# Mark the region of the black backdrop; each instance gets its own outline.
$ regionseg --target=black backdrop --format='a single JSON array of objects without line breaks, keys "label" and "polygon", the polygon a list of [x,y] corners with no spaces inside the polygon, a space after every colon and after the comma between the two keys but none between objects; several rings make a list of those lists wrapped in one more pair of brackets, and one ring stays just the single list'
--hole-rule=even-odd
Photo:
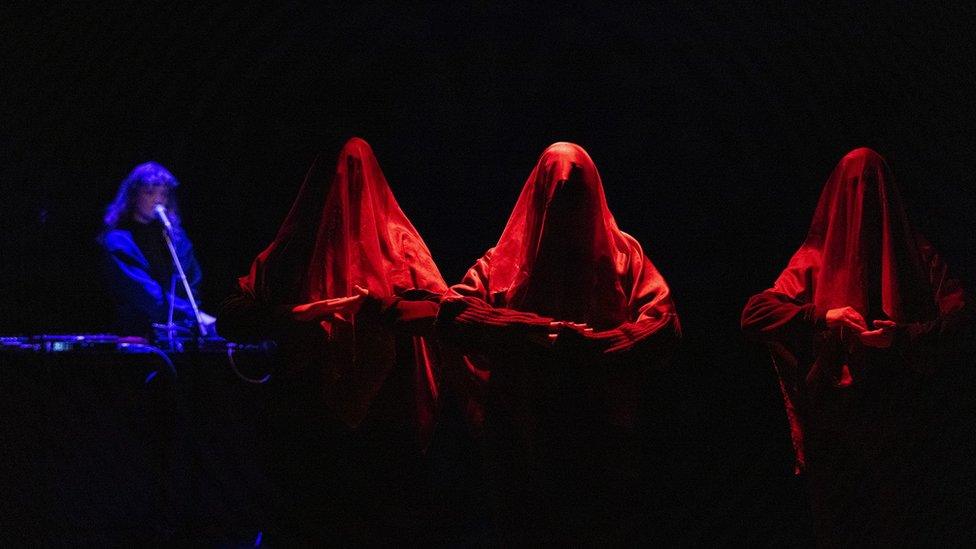
[{"label": "black backdrop", "polygon": [[2,8],[0,227],[1,333],[98,331],[108,318],[93,264],[101,213],[129,168],[155,158],[180,178],[183,218],[205,272],[204,300],[210,312],[273,235],[315,153],[334,154],[349,135],[370,141],[404,211],[422,233],[448,282],[457,281],[472,261],[494,242],[540,150],[555,140],[575,141],[588,150],[601,170],[609,202],[621,228],[636,236],[671,285],[685,328],[685,342],[656,405],[671,436],[662,437],[683,480],[682,511],[704,535],[736,536],[749,521],[802,520],[803,508],[788,509],[798,491],[791,478],[786,424],[772,373],[762,351],[741,341],[737,316],[748,296],[768,286],[804,237],[821,186],[840,156],[857,145],[874,147],[891,163],[915,222],[968,282],[976,271],[973,217],[976,194],[970,174],[976,143],[974,14],[971,7],[954,12],[898,6],[823,8],[615,4],[527,7],[479,1],[410,8],[392,4],[304,4],[173,7],[169,2],[146,2],[122,9]]}]

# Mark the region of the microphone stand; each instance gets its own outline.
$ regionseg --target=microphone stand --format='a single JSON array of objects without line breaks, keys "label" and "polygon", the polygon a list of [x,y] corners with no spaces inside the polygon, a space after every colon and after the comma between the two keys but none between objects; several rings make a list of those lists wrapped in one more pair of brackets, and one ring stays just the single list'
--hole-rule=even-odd
[{"label": "microphone stand", "polygon": [[[172,240],[171,235],[173,228],[165,212],[165,208],[161,205],[157,205],[155,211],[162,221],[164,226],[163,235],[168,248],[187,296],[192,308],[200,336],[205,338],[209,335],[191,288],[189,284],[182,265]],[[175,302],[175,291],[173,297],[173,302]]]},{"label": "microphone stand", "polygon": [[[168,311],[166,324],[153,324],[153,328],[157,330],[157,338],[159,344],[165,342],[167,350],[181,352],[183,347],[176,338],[176,326],[173,321],[175,305],[176,276],[170,276],[170,288],[166,295],[168,302]],[[160,331],[165,329],[165,333]]]},{"label": "microphone stand", "polygon": [[168,295],[169,299],[167,322],[167,326],[170,333],[170,338],[172,338],[173,323],[175,304],[176,278],[171,276],[171,283]]}]

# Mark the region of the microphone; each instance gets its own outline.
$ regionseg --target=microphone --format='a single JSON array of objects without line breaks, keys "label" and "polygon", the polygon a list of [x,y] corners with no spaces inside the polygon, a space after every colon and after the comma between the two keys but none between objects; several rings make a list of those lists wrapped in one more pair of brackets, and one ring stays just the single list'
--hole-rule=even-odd
[{"label": "microphone", "polygon": [[166,208],[162,204],[158,204],[154,207],[154,211],[156,215],[161,221],[165,228],[167,232],[173,233],[173,227],[171,222],[168,218]]}]

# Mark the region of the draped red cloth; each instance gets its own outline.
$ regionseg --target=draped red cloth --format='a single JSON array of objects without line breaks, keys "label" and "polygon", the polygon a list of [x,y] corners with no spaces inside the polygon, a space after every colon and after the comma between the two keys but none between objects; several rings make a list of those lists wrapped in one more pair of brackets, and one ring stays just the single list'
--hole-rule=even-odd
[{"label": "draped red cloth", "polygon": [[[456,320],[506,325],[545,326],[552,320],[585,323],[594,329],[593,338],[602,342],[606,355],[618,354],[633,348],[657,335],[673,340],[680,334],[680,327],[667,284],[635,239],[619,229],[607,204],[600,175],[590,156],[579,145],[561,142],[552,145],[543,152],[525,183],[511,215],[498,241],[445,296],[445,303],[465,299],[470,306]],[[469,367],[478,379],[487,380],[491,365],[483,360],[469,359]],[[487,304],[495,310],[487,312],[482,305]]]},{"label": "draped red cloth", "polygon": [[636,321],[661,326],[676,316],[667,285],[634,238],[620,230],[607,205],[600,176],[590,156],[580,147],[571,143],[555,143],[544,151],[526,182],[497,244],[479,261],[461,284],[452,288],[453,294],[477,296],[494,305],[532,312],[562,320],[586,323],[595,328],[605,329]]},{"label": "draped red cloth", "polygon": [[[601,178],[590,156],[578,145],[556,142],[542,153],[526,182],[500,238],[443,297],[438,318],[440,332],[468,355],[469,418],[477,420],[477,412],[483,410],[489,497],[499,545],[592,544],[627,538],[639,520],[635,515],[639,507],[632,499],[640,459],[633,430],[642,385],[650,368],[670,354],[681,333],[668,285],[634,238],[620,230],[607,205]],[[553,342],[549,340],[557,322],[585,324],[593,330],[562,324]]]},{"label": "draped red cloth", "polygon": [[938,311],[929,277],[929,269],[923,254],[924,243],[910,225],[898,191],[894,185],[887,163],[875,152],[865,147],[849,152],[832,172],[822,192],[806,240],[774,284],[774,289],[793,298],[809,293],[816,308],[816,314],[821,317],[830,309],[846,306],[855,307],[867,320],[887,319],[899,322],[911,322],[931,319]]},{"label": "draped red cloth", "polygon": [[[389,301],[418,289],[439,296],[447,287],[424,241],[398,205],[370,146],[361,138],[352,138],[343,147],[332,171],[320,155],[312,165],[293,205],[272,243],[255,258],[248,275],[239,279],[240,289],[260,301],[280,305],[291,305],[354,295],[356,285],[367,288],[371,297]],[[332,327],[327,372],[323,385],[326,402],[342,420],[352,427],[358,425],[366,415],[370,404],[397,361],[395,333],[376,321],[367,326],[354,319],[348,324],[339,323]],[[416,335],[413,339],[417,381],[418,421],[428,431],[437,390],[435,376],[436,366],[429,342]]]},{"label": "draped red cloth", "polygon": [[556,143],[545,149],[527,180],[497,244],[478,261],[461,284],[453,286],[449,295],[477,297],[493,305],[531,312],[561,320],[586,323],[597,329],[614,328],[626,323],[639,323],[641,332],[654,330],[675,319],[676,315],[667,284],[633,237],[621,231],[607,205],[601,179],[591,158],[580,146],[570,143]]},{"label": "draped red cloth", "polygon": [[[932,324],[962,310],[965,304],[964,292],[930,244],[910,224],[887,163],[875,151],[860,147],[844,156],[829,177],[821,195],[806,239],[770,289],[750,299],[743,312],[741,323],[744,331],[770,343],[790,421],[798,471],[804,467],[803,416],[811,398],[820,386],[856,384],[865,371],[868,353],[853,332],[829,337],[823,320],[828,310],[848,306],[860,312],[871,330],[873,320],[891,320],[898,323],[897,337],[902,345],[934,328]],[[925,357],[917,353],[908,358],[914,368],[925,370]]]}]

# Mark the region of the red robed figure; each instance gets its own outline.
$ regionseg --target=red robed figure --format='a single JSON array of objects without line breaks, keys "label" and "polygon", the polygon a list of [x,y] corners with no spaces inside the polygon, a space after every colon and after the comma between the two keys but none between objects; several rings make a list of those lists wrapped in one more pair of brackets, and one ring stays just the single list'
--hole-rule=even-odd
[{"label": "red robed figure", "polygon": [[[328,170],[326,159],[318,158],[308,173],[295,202],[272,243],[254,259],[249,275],[239,279],[240,290],[260,302],[289,306],[357,295],[356,285],[368,290],[370,298],[382,302],[382,309],[406,324],[412,316],[427,316],[432,322],[437,306],[422,307],[423,311],[407,310],[408,301],[440,296],[447,288],[424,241],[398,205],[370,146],[363,139],[351,138],[341,150],[334,170]],[[328,333],[328,360],[323,387],[326,405],[349,426],[357,426],[366,415],[373,400],[398,361],[415,363],[417,419],[424,439],[429,436],[437,392],[436,375],[437,365],[428,340],[415,334],[411,357],[397,357],[396,329],[381,321],[365,326],[351,318],[323,322],[323,339]]]},{"label": "red robed figure", "polygon": [[625,351],[662,330],[673,336],[681,331],[667,284],[634,238],[619,229],[607,205],[602,183],[594,163],[584,149],[572,143],[555,143],[544,151],[526,182],[497,244],[475,263],[461,283],[451,287],[444,300],[475,304],[470,297],[493,307],[536,314],[514,319],[544,320],[547,328],[550,320],[586,324],[594,332],[577,332],[601,346],[606,353]]},{"label": "red robed figure", "polygon": [[919,474],[920,461],[931,462],[933,456],[909,457],[920,445],[928,380],[951,340],[969,320],[967,298],[957,279],[952,276],[934,248],[912,227],[887,163],[874,151],[862,147],[847,154],[833,170],[821,194],[807,237],[771,288],[750,298],[742,314],[741,325],[746,334],[769,343],[783,394],[796,456],[796,472],[808,470],[821,542],[826,543],[851,543],[893,534],[912,520],[892,518],[904,511],[910,484],[921,485],[920,477],[910,483],[897,478]]},{"label": "red robed figure", "polygon": [[[772,342],[792,427],[799,468],[803,465],[802,423],[797,415],[798,396],[825,383],[840,386],[856,382],[865,349],[853,331],[842,336],[843,343],[817,353],[810,364],[798,364],[796,354],[804,354],[786,337],[792,324],[804,322],[812,327],[824,328],[828,310],[851,307],[866,321],[889,320],[908,338],[919,338],[932,322],[963,310],[965,297],[958,280],[950,276],[947,268],[935,250],[910,224],[886,162],[876,152],[863,147],[848,153],[832,172],[823,190],[805,241],[771,288],[752,298],[743,311],[742,326],[747,333]],[[912,363],[915,368],[926,368],[925,356]]]},{"label": "red robed figure", "polygon": [[[504,508],[497,528],[514,542],[538,540],[535,535],[605,534],[610,521],[585,511],[597,501],[618,497],[622,488],[602,460],[624,462],[628,457],[611,449],[610,433],[620,434],[633,426],[642,374],[671,351],[681,331],[668,286],[635,239],[619,229],[607,205],[600,176],[589,154],[573,143],[555,143],[543,152],[526,182],[497,244],[476,261],[460,284],[452,286],[442,302],[438,322],[443,334],[467,353],[472,388],[483,390],[492,469],[498,473],[494,483]],[[519,538],[521,529],[536,531]],[[623,518],[625,511],[614,507]]]}]

